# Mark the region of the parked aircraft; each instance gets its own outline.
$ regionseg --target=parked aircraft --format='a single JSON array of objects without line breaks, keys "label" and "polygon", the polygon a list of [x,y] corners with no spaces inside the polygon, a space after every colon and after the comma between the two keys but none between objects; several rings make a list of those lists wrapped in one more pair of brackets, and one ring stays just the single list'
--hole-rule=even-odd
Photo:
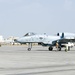
[{"label": "parked aircraft", "polygon": [[52,51],[54,46],[56,46],[60,52],[62,47],[66,47],[66,50],[71,50],[69,49],[75,45],[72,43],[74,41],[75,43],[75,37],[71,35],[71,36],[68,37],[70,38],[66,38],[64,33],[61,33],[61,36],[59,32],[57,35],[58,36],[53,36],[44,34],[42,35],[38,35],[33,33],[32,35],[32,32],[30,36],[30,33],[26,33],[28,34],[23,37],[18,39],[13,40],[16,42],[20,42],[18,43],[24,44],[28,43],[28,51],[30,51],[32,47],[32,43],[39,43],[43,46],[49,46],[49,51]]}]

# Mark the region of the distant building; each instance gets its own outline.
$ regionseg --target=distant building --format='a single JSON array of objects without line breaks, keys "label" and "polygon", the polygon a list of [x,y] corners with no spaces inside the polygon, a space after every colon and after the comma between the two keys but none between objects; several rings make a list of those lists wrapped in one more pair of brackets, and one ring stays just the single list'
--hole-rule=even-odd
[{"label": "distant building", "polygon": [[4,39],[2,35],[0,35],[0,44],[4,43]]},{"label": "distant building", "polygon": [[14,39],[18,39],[19,37],[10,36],[10,38],[9,36],[6,40],[5,38],[5,43],[8,44],[14,44],[12,45],[16,44],[14,41]]}]

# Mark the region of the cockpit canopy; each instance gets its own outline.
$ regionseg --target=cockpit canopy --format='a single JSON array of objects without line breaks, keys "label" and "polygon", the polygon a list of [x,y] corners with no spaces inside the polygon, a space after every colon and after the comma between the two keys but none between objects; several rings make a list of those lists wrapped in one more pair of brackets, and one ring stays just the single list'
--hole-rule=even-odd
[{"label": "cockpit canopy", "polygon": [[30,32],[27,33],[23,36],[29,36],[36,35],[36,33]]}]

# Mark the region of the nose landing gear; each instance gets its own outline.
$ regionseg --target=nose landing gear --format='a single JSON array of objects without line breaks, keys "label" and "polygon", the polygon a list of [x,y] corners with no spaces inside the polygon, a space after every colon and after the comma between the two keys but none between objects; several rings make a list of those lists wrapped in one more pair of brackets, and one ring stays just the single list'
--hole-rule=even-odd
[{"label": "nose landing gear", "polygon": [[28,51],[31,51],[32,45],[32,43],[28,43]]}]

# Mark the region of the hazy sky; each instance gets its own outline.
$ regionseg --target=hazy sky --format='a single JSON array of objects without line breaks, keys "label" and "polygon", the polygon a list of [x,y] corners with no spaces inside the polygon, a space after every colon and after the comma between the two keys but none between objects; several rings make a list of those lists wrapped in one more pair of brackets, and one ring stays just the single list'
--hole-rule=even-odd
[{"label": "hazy sky", "polygon": [[25,33],[29,32],[33,32],[41,34],[44,33],[50,34],[54,34],[58,32],[75,32],[75,0],[0,0],[0,35],[3,35],[4,37],[13,36],[19,36],[19,37],[24,35]]}]

